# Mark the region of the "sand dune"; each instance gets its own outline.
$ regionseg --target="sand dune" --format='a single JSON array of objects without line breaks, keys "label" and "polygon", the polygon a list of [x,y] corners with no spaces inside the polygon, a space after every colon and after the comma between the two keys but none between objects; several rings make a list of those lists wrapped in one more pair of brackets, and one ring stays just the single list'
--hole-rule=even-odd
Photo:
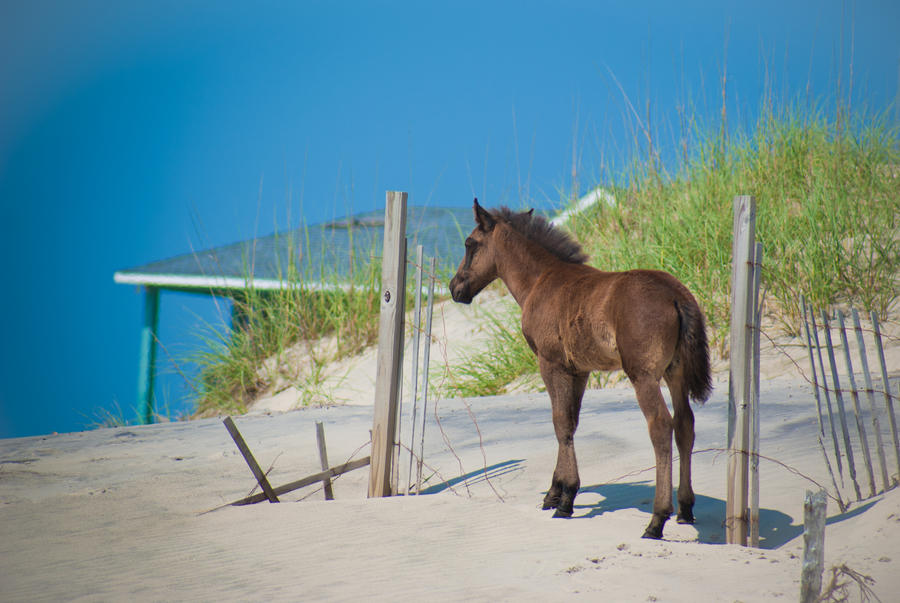
[{"label": "sand dune", "polygon": [[[348,473],[334,482],[336,501],[326,502],[315,486],[283,496],[283,503],[209,510],[246,495],[255,482],[219,419],[0,441],[0,600],[399,600],[468,600],[765,601],[798,598],[803,494],[814,484],[774,463],[762,463],[762,549],[724,545],[725,458],[719,451],[697,452],[694,462],[697,524],[690,526],[667,523],[663,542],[641,540],[652,500],[652,454],[643,419],[628,388],[588,392],[576,442],[583,485],[572,520],[555,520],[538,508],[555,460],[555,443],[544,393],[438,401],[426,427],[426,454],[428,495],[366,500],[367,468]],[[241,432],[275,485],[318,472],[314,424],[324,421],[331,464],[366,455],[372,407],[347,405],[237,418]],[[883,601],[892,601],[900,585],[896,569],[900,554],[900,492],[895,490],[840,514],[831,503],[826,541],[826,565],[844,564],[875,579],[874,590]],[[810,389],[795,378],[778,378],[763,384],[763,453],[826,485],[828,479],[815,444],[815,409]],[[724,448],[727,388],[719,384],[712,399],[697,411],[697,450]]]},{"label": "sand dune", "polygon": [[[247,495],[256,484],[221,422],[214,419],[0,441],[0,599],[5,601],[66,600],[469,600],[748,601],[795,600],[799,595],[803,493],[831,483],[816,441],[817,420],[812,388],[803,375],[808,363],[801,341],[780,335],[763,341],[761,454],[772,459],[761,462],[761,549],[724,545],[727,397],[727,364],[718,360],[713,398],[696,412],[697,438],[693,463],[696,525],[666,524],[664,541],[641,540],[653,501],[653,456],[644,421],[628,383],[586,393],[576,444],[582,484],[572,520],[554,519],[539,507],[555,463],[556,447],[546,393],[433,401],[427,417],[423,495],[366,500],[368,468],[345,474],[334,482],[335,501],[326,502],[318,485],[282,496],[282,503],[220,508]],[[294,410],[301,392],[290,388],[258,401],[251,413],[235,421],[274,486],[319,472],[314,423],[324,422],[331,465],[368,455],[375,359],[371,351],[330,368],[330,398],[343,404]],[[840,510],[829,502],[825,567],[844,565],[874,579],[874,591],[882,601],[893,601],[900,590],[900,489]],[[436,365],[455,362],[484,342],[484,310],[504,301],[493,298],[484,307],[438,306],[431,353]],[[899,366],[896,326],[889,325],[889,367]],[[403,408],[401,441],[410,444],[410,407]],[[401,486],[407,484],[408,455],[400,455]]]}]

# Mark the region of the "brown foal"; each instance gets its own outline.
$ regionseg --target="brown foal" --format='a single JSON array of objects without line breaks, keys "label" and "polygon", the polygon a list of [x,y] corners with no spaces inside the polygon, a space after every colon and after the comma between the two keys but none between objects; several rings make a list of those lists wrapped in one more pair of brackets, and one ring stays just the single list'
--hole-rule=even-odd
[{"label": "brown foal", "polygon": [[[454,301],[468,304],[491,281],[500,278],[522,309],[521,325],[525,339],[538,358],[540,371],[551,400],[553,424],[558,442],[558,457],[549,491],[543,501],[543,509],[556,509],[554,517],[570,517],[580,484],[573,441],[583,396],[590,371],[623,369],[635,389],[637,401],[645,417],[656,458],[656,487],[652,517],[643,537],[661,539],[664,525],[672,512],[672,431],[681,458],[677,522],[693,523],[694,494],[691,485],[691,457],[694,441],[694,418],[688,398],[703,403],[712,391],[704,317],[693,295],[676,278],[666,272],[649,270],[604,272],[586,265],[587,258],[576,241],[533,212],[513,212],[506,208],[488,211],[474,201],[476,226],[465,242],[465,256],[449,285]],[[675,416],[669,412],[660,388],[660,379],[667,381]]]}]

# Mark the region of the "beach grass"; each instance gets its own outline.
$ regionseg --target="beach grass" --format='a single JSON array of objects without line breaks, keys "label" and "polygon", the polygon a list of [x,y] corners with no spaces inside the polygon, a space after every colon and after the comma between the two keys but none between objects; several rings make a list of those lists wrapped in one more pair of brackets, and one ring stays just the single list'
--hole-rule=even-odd
[{"label": "beach grass", "polygon": [[[764,246],[762,286],[766,292],[766,310],[786,333],[796,334],[801,293],[819,308],[844,303],[884,315],[900,293],[900,142],[896,123],[886,116],[838,107],[829,111],[794,103],[777,112],[766,104],[752,127],[723,134],[722,128],[694,129],[677,159],[664,165],[651,153],[598,184],[613,198],[573,213],[565,226],[583,244],[592,265],[603,270],[658,269],[673,273],[695,294],[706,316],[711,344],[721,357],[726,357],[729,320],[733,197],[752,194],[757,200],[757,238]],[[280,381],[295,384],[306,392],[319,389],[324,364],[359,351],[377,339],[381,264],[374,250],[368,257],[356,258],[354,287],[344,287],[338,275],[317,275],[315,282],[288,269],[285,280],[289,285],[279,291],[260,291],[249,286],[233,299],[233,328],[208,328],[200,353],[192,359],[199,369],[198,413],[243,412],[254,398]],[[444,376],[433,381],[437,396],[478,396],[502,393],[519,378],[537,373],[537,363],[520,332],[518,308],[512,307],[489,316],[490,341],[461,361],[441,368]],[[285,354],[299,342],[307,342],[303,367]],[[332,345],[319,345],[326,336]]]},{"label": "beach grass", "polygon": [[[711,344],[721,357],[727,356],[727,335],[729,327],[733,197],[752,194],[757,201],[757,239],[765,246],[760,286],[766,291],[766,312],[790,335],[798,332],[801,293],[817,307],[846,304],[885,315],[900,293],[900,147],[897,125],[886,116],[838,109],[832,112],[791,106],[778,113],[765,108],[752,129],[723,136],[720,129],[694,133],[694,143],[680,160],[666,169],[653,157],[635,162],[602,186],[615,202],[600,202],[572,215],[566,226],[590,253],[590,264],[603,270],[658,269],[672,273],[691,289],[706,314]],[[518,308],[512,308],[507,316],[493,316],[491,325],[492,341],[464,362],[444,369],[447,373],[444,395],[479,396],[503,393],[508,384],[538,369],[518,327]]]},{"label": "beach grass", "polygon": [[[336,265],[316,275],[303,274],[294,264],[285,267],[281,277],[282,289],[261,290],[254,287],[250,276],[244,289],[231,295],[230,316],[223,317],[220,325],[204,325],[199,335],[201,343],[188,359],[198,368],[195,386],[198,415],[226,412],[244,413],[249,405],[259,394],[279,385],[300,385],[305,390],[314,390],[320,385],[324,364],[354,354],[373,343],[376,339],[380,298],[381,262],[373,247],[368,254],[350,257],[348,270],[339,270]],[[303,237],[301,228],[295,244],[309,254],[309,236]],[[302,362],[288,352],[300,342],[305,342]],[[324,255],[325,248],[314,251]]]}]

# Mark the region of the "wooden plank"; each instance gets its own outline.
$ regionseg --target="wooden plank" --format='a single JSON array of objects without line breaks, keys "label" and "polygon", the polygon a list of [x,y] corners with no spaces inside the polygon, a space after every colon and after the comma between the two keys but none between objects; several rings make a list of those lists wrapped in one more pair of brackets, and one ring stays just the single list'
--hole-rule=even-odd
[{"label": "wooden plank", "polygon": [[872,424],[876,441],[876,449],[882,481],[883,491],[887,491],[891,487],[888,475],[878,409],[875,400],[873,384],[869,369],[866,349],[858,311],[854,308],[852,314],[856,335],[858,351],[871,415]]},{"label": "wooden plank", "polygon": [[407,277],[407,240],[404,235],[402,242],[402,247],[400,263],[402,267],[402,272],[399,283],[403,291],[403,302],[400,314],[400,323],[398,329],[400,334],[399,353],[397,360],[397,380],[396,421],[391,472],[391,489],[390,496],[399,494],[401,436],[402,428],[401,422],[402,412],[403,388],[402,390],[404,364],[406,320],[405,301]]},{"label": "wooden plank", "polygon": [[407,193],[403,192],[388,191],[386,201],[384,243],[383,247],[381,301],[376,370],[376,381],[372,438],[372,458],[368,493],[368,497],[382,497],[391,495],[399,395],[399,372],[401,361],[403,336],[402,323],[405,306],[405,285],[403,281],[406,259],[403,254],[405,242]]},{"label": "wooden plank", "polygon": [[[316,421],[316,428],[317,445],[319,454],[321,470],[326,471],[329,469],[323,423]],[[334,500],[330,474],[322,480],[324,492],[325,500]]]},{"label": "wooden plank", "polygon": [[416,271],[414,297],[415,302],[414,309],[413,344],[412,373],[411,381],[412,397],[411,422],[411,436],[409,442],[409,468],[406,489],[409,495],[413,480],[414,455],[418,401],[418,379],[421,319],[422,282],[423,268],[423,246],[417,244],[415,260]]},{"label": "wooden plank", "polygon": [[730,352],[728,449],[726,519],[726,541],[731,544],[747,545],[748,517],[748,480],[749,466],[751,341],[749,329],[750,312],[753,304],[750,269],[755,243],[756,202],[752,196],[736,196],[733,203],[734,214]]},{"label": "wooden plank", "polygon": [[890,387],[890,383],[885,360],[878,318],[876,312],[872,311],[870,316],[872,321],[875,338],[875,343],[880,363],[882,378],[882,384],[888,417],[891,430],[898,475],[900,475],[900,441],[898,441],[898,431]]},{"label": "wooden plank", "polygon": [[800,299],[801,307],[801,314],[803,321],[807,347],[810,363],[811,375],[816,403],[818,424],[821,436],[825,436],[821,398],[818,381],[814,352],[807,311],[806,299],[802,294]]},{"label": "wooden plank", "polygon": [[804,550],[801,574],[801,595],[800,599],[802,603],[812,603],[818,600],[822,584],[822,574],[824,570],[824,545],[826,518],[826,494],[823,489],[815,493],[807,491],[804,500]]},{"label": "wooden plank", "polygon": [[752,319],[752,333],[751,402],[750,458],[749,509],[749,536],[750,546],[759,547],[759,508],[760,486],[759,474],[760,432],[760,341],[762,301],[759,296],[763,250],[763,243],[756,243],[755,248],[754,260],[752,264],[753,304],[751,315]]},{"label": "wooden plank", "polygon": [[822,376],[822,388],[826,403],[833,446],[839,476],[843,486],[843,470],[840,450],[834,418],[834,414],[829,391],[828,382],[822,355],[821,348],[815,316],[815,312],[811,303],[809,306],[809,316],[811,323],[820,372]]},{"label": "wooden plank", "polygon": [[420,435],[419,457],[417,467],[416,490],[417,496],[421,490],[423,465],[424,461],[424,450],[425,428],[427,421],[427,408],[429,373],[431,340],[434,292],[436,268],[436,258],[432,257],[430,263],[430,268],[428,298],[426,314],[426,320],[425,335],[426,343],[424,351],[423,364],[424,382],[423,386],[422,425]]},{"label": "wooden plank", "polygon": [[[353,470],[364,467],[370,464],[370,458],[369,456],[352,461],[306,477],[284,485],[276,487],[272,490],[275,494],[280,496],[293,491],[322,481],[327,477],[334,478]],[[265,493],[257,493],[229,504],[232,506],[240,506],[260,502],[267,499]]]},{"label": "wooden plank", "polygon": [[259,466],[246,443],[230,416],[225,418],[223,422],[225,426],[245,460],[250,469],[263,491],[262,496],[268,499],[270,503],[275,503],[279,502],[277,496],[270,485],[266,476]]},{"label": "wooden plank", "polygon": [[853,411],[865,467],[869,485],[869,497],[875,496],[876,492],[874,475],[867,435],[862,417],[859,400],[858,389],[856,384],[844,319],[842,312],[837,311],[839,330],[841,341],[845,356],[845,360],[851,391],[851,397],[853,404]]},{"label": "wooden plank", "polygon": [[843,440],[845,448],[844,452],[847,458],[849,472],[854,488],[856,494],[857,500],[861,500],[861,492],[856,477],[856,472],[852,446],[850,440],[839,376],[836,364],[833,344],[830,332],[830,326],[827,315],[823,310],[821,315],[822,319],[826,342],[827,351],[831,370],[836,402]]}]

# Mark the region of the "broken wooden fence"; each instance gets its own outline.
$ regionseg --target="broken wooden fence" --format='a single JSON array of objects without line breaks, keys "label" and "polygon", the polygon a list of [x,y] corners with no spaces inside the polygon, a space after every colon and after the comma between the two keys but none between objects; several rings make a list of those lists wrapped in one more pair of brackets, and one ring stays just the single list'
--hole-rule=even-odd
[{"label": "broken wooden fence", "polygon": [[[840,488],[845,487],[844,468],[845,463],[856,501],[873,497],[897,486],[900,473],[900,449],[891,386],[885,359],[878,316],[874,311],[870,313],[871,328],[864,330],[857,309],[849,311],[855,339],[859,373],[855,370],[845,315],[839,310],[830,315],[822,310],[817,314],[805,298],[801,298],[805,336],[817,407],[819,446],[829,472],[838,502],[843,511],[846,507]],[[867,332],[879,359],[880,374],[873,377],[870,371],[866,341]],[[887,461],[881,418],[887,416],[893,451],[893,464]],[[860,405],[863,394],[867,401],[867,410],[874,441],[870,441],[866,421],[866,410]],[[845,397],[851,398],[854,428],[849,425]],[[861,455],[864,479],[857,474],[857,452]],[[858,385],[857,376],[862,377],[863,389]],[[839,368],[839,363],[843,364],[843,373]],[[873,446],[877,465],[873,460]],[[849,387],[842,385],[843,378]],[[836,344],[834,330],[838,339]]]},{"label": "broken wooden fence", "polygon": [[321,422],[316,423],[318,448],[320,461],[323,471],[280,486],[272,487],[269,482],[265,471],[263,472],[231,417],[227,417],[222,421],[248,465],[258,484],[263,491],[232,502],[230,506],[238,506],[251,504],[267,500],[272,503],[280,502],[277,497],[301,488],[321,482],[325,493],[325,500],[333,500],[331,479],[353,470],[370,464],[370,456],[350,461],[338,466],[328,467],[326,448],[324,434],[324,428]]}]

